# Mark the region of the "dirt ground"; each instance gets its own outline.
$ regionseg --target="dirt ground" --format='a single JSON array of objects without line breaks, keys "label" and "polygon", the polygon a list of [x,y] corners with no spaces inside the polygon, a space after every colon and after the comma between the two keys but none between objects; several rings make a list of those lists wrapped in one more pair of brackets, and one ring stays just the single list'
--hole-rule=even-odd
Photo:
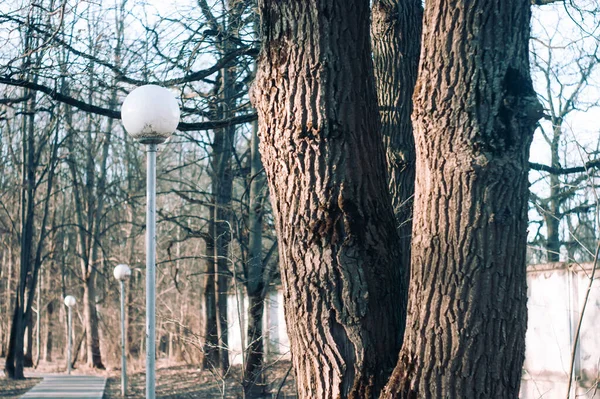
[{"label": "dirt ground", "polygon": [[[156,399],[212,399],[222,398],[233,399],[242,398],[241,377],[241,366],[233,366],[228,374],[223,378],[209,371],[201,371],[196,367],[182,364],[176,365],[170,365],[159,360],[157,364]],[[267,367],[266,371],[267,393],[264,398],[292,399],[296,397],[295,383],[290,361],[280,361]],[[81,365],[72,371],[74,375],[102,375],[107,377],[107,383],[103,399],[114,399],[121,398],[121,383],[120,370],[116,369],[102,370],[92,370]],[[39,383],[42,379],[28,379],[21,381],[14,381],[7,379],[0,372],[0,398],[17,398]],[[127,399],[145,399],[145,373],[141,364],[131,364],[128,373],[128,382]],[[36,370],[27,368],[24,373],[64,373],[64,365],[51,364],[40,364]]]},{"label": "dirt ground", "polygon": [[[180,365],[181,366],[159,367],[157,370],[156,397],[163,399],[191,399],[242,398],[241,377],[241,370],[240,366],[234,367],[224,379],[208,371],[201,371],[196,368]],[[274,398],[282,383],[281,390],[278,397],[282,399],[289,399],[296,398],[296,392],[292,373],[288,373],[290,361],[278,363],[267,369],[267,388],[269,392],[264,398]],[[127,398],[143,399],[145,390],[145,372],[129,373]],[[119,371],[115,371],[108,379],[104,399],[114,399],[121,398],[121,384]]]},{"label": "dirt ground", "polygon": [[0,398],[8,398],[15,399],[19,397],[25,393],[34,386],[42,380],[40,379],[34,379],[18,380],[16,381],[8,379],[2,375],[0,375]]}]

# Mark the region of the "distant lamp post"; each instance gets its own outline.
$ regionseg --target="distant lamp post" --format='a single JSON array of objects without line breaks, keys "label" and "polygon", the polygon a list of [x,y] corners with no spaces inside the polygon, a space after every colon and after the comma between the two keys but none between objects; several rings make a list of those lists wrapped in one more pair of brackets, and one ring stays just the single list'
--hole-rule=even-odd
[{"label": "distant lamp post", "polygon": [[122,397],[126,395],[127,384],[126,363],[126,342],[125,319],[125,281],[131,276],[131,269],[126,264],[119,264],[114,269],[114,276],[120,283],[120,302],[121,324],[121,343],[122,355],[121,389]]},{"label": "distant lamp post", "polygon": [[76,305],[76,297],[69,295],[64,298],[64,303],[68,309],[68,337],[67,360],[67,372],[70,376],[72,369],[72,362],[71,357],[72,359],[72,307]]},{"label": "distant lamp post", "polygon": [[121,109],[122,122],[127,132],[137,141],[147,146],[147,192],[146,241],[146,336],[147,340],[146,361],[146,399],[155,399],[155,269],[156,247],[155,219],[156,203],[156,157],[157,145],[166,141],[175,130],[179,122],[180,110],[177,101],[172,93],[167,89],[154,85],[145,85],[135,89],[126,98]]}]

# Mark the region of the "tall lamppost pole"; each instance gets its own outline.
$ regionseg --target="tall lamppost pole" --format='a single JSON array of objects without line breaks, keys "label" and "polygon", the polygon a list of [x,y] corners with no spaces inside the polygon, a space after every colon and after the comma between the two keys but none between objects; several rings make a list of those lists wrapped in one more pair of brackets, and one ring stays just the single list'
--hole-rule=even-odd
[{"label": "tall lamppost pole", "polygon": [[114,276],[120,283],[120,303],[121,325],[121,341],[122,357],[121,361],[122,365],[121,370],[121,389],[122,397],[126,395],[127,384],[126,361],[126,342],[125,319],[125,281],[131,276],[131,269],[126,264],[119,264],[114,269]]},{"label": "tall lamppost pole", "polygon": [[172,93],[167,89],[154,85],[145,85],[135,89],[126,98],[121,109],[122,122],[127,132],[137,141],[147,146],[147,201],[146,224],[146,338],[147,345],[146,352],[146,399],[155,399],[155,270],[156,248],[155,218],[156,206],[156,157],[157,145],[166,141],[175,130],[179,122],[180,110],[177,101]]},{"label": "tall lamppost pole", "polygon": [[76,303],[76,297],[69,295],[64,298],[64,303],[68,309],[68,335],[67,342],[68,340],[67,349],[67,372],[70,376],[72,369],[72,312],[72,308]]}]

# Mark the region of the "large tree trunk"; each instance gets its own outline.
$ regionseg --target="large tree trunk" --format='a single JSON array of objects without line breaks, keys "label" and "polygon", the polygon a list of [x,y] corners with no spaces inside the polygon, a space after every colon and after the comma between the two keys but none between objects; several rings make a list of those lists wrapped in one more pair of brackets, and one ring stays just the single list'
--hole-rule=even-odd
[{"label": "large tree trunk", "polygon": [[262,164],[259,152],[258,125],[254,122],[251,140],[251,147],[250,164],[251,162],[248,227],[249,234],[248,247],[247,278],[246,288],[249,302],[248,308],[247,339],[246,356],[243,385],[245,398],[249,399],[260,398],[264,396],[265,392],[263,369],[264,356],[262,324],[263,320],[264,300],[266,293],[266,288],[269,282],[265,280],[265,270],[262,255],[262,239],[263,203],[265,199],[262,193],[264,189],[264,176],[262,172]]},{"label": "large tree trunk", "polygon": [[[74,368],[77,362],[79,355],[79,353],[83,345],[82,345],[87,336],[87,332],[85,328],[85,326],[80,336],[75,342],[73,348],[73,353],[71,361],[71,367]],[[73,326],[73,336],[75,336],[75,329]],[[65,332],[69,329],[65,328]]]},{"label": "large tree trunk", "polygon": [[401,267],[407,271],[410,266],[410,253],[415,172],[415,151],[411,118],[412,108],[412,96],[416,82],[420,51],[423,10],[421,0],[374,0],[372,7],[372,20],[371,31],[373,47],[373,56],[382,134],[386,151],[389,185],[393,207],[395,212],[401,252]]},{"label": "large tree trunk", "polygon": [[[219,368],[223,376],[229,368],[228,329],[227,302],[230,283],[230,267],[231,259],[229,251],[231,243],[231,204],[233,176],[231,162],[235,128],[227,128],[216,133],[213,146],[213,172],[212,181],[214,189],[215,205],[213,209],[213,229],[212,234],[214,238],[214,262],[215,266],[217,326],[219,350]],[[226,85],[234,83],[224,78]]]},{"label": "large tree trunk", "polygon": [[27,287],[35,287],[34,279],[38,279],[33,259],[34,231],[36,180],[35,139],[34,129],[36,102],[36,96],[26,89],[25,94],[31,97],[25,106],[28,116],[23,118],[22,127],[22,178],[20,219],[21,223],[20,242],[20,268],[16,299],[8,351],[5,366],[6,375],[14,379],[24,379],[23,369],[25,365],[24,352],[24,333],[28,324],[27,309],[31,307],[31,302],[26,301]]},{"label": "large tree trunk", "polygon": [[[227,302],[230,284],[230,265],[233,267],[229,251],[231,243],[231,225],[232,219],[231,208],[233,181],[232,160],[236,130],[235,126],[229,126],[215,132],[213,144],[211,185],[213,189],[214,202],[212,234],[214,239],[214,256],[216,268],[216,296],[217,324],[219,344],[219,367],[223,376],[229,368],[228,329]],[[217,114],[219,118],[227,118],[233,116],[233,110],[235,106],[235,67],[222,68],[220,75],[220,98],[222,102],[217,106]],[[223,54],[227,54],[234,49],[231,45],[226,45],[223,50]]]},{"label": "large tree trunk", "polygon": [[[98,317],[96,311],[95,281],[98,238],[89,234],[96,232],[94,224],[100,222],[94,218],[94,204],[96,200],[103,201],[102,194],[97,197],[93,190],[96,172],[94,166],[94,153],[91,147],[93,143],[91,134],[93,127],[90,118],[88,121],[86,142],[89,144],[86,150],[85,181],[81,182],[78,172],[78,164],[75,154],[75,141],[76,132],[72,127],[72,111],[70,107],[65,107],[65,120],[68,132],[67,145],[69,152],[68,158],[73,187],[73,193],[75,205],[75,215],[78,226],[78,232],[77,236],[80,253],[80,261],[83,284],[83,307],[85,326],[87,332],[86,346],[88,367],[103,369],[99,344],[98,325]],[[62,85],[64,94],[69,92],[69,88],[63,80]]]},{"label": "large tree trunk", "polygon": [[12,248],[13,246],[9,243],[6,253],[8,268],[6,276],[7,284],[6,282],[5,301],[6,307],[5,311],[6,317],[5,328],[6,330],[4,340],[0,344],[2,347],[0,357],[6,357],[9,345],[10,333],[10,323],[11,317],[9,317],[11,312],[12,306],[12,296],[13,290],[12,286],[13,264],[13,253]]},{"label": "large tree trunk", "polygon": [[104,369],[101,357],[98,329],[98,318],[96,310],[95,297],[96,299],[95,288],[95,272],[93,272],[94,268],[92,267],[84,283],[84,291],[83,300],[85,325],[88,332],[86,336],[87,363],[88,367]]},{"label": "large tree trunk", "polygon": [[[231,243],[232,202],[233,175],[232,160],[235,143],[236,126],[231,125],[215,131],[212,147],[211,174],[211,187],[214,207],[211,211],[210,234],[214,240],[214,249],[215,288],[206,287],[205,299],[209,298],[215,290],[218,342],[219,368],[222,374],[226,373],[229,369],[227,302],[231,274],[230,265],[233,266],[229,252]],[[246,1],[234,1],[228,0],[223,3],[227,13],[225,18],[215,18],[213,11],[206,2],[198,2],[211,28],[222,33],[223,39],[216,44],[221,56],[227,56],[238,48],[240,30],[246,18],[242,16],[252,2]],[[236,86],[236,62],[234,60],[220,70],[214,92],[219,100],[213,107],[214,115],[219,119],[226,119],[235,116],[237,95],[239,90]],[[207,330],[210,334],[210,314],[206,313]],[[211,302],[205,300],[206,311],[211,311],[208,307]],[[207,352],[205,356],[205,364],[208,355],[212,355]],[[206,335],[206,340],[211,339],[210,335]]]},{"label": "large tree trunk", "polygon": [[[560,262],[560,253],[561,243],[560,236],[561,202],[565,200],[560,197],[561,189],[561,183],[558,175],[554,174],[550,174],[550,195],[548,199],[548,209],[542,215],[546,224],[547,234],[546,246],[547,262]],[[557,121],[553,120],[553,133],[551,145],[551,165],[556,168],[560,168],[560,163],[559,146],[562,130],[562,120]]]},{"label": "large tree trunk", "polygon": [[383,398],[514,398],[518,396],[525,345],[527,287],[525,262],[528,197],[528,157],[533,131],[541,110],[532,87],[529,71],[528,52],[530,5],[529,0],[508,0],[501,2],[483,2],[436,0],[427,3],[425,18],[420,74],[415,93],[415,136],[417,152],[417,170],[409,305],[405,340],[398,364]]},{"label": "large tree trunk", "polygon": [[[4,290],[1,283],[6,279],[8,284],[10,280],[9,276],[7,280],[6,272],[6,268],[5,264],[11,262],[6,260],[7,257],[3,251],[0,255],[0,357],[5,357],[5,346],[4,342],[6,334],[5,329],[9,328],[5,323],[9,318],[9,313],[8,309],[5,310],[2,302],[5,291],[9,289],[7,284],[7,286]],[[2,149],[0,143],[0,152]],[[4,171],[0,170],[0,174]],[[9,308],[11,304],[7,304]],[[10,271],[10,265],[8,270]]]},{"label": "large tree trunk", "polygon": [[263,36],[263,47],[252,97],[259,116],[260,148],[271,193],[279,244],[282,282],[284,287],[286,318],[300,398],[370,398],[376,396],[385,383],[396,361],[402,335],[401,327],[404,314],[402,270],[398,266],[400,257],[398,240],[387,182],[385,156],[379,129],[369,31],[369,0],[337,0],[276,2],[263,0],[259,2]]},{"label": "large tree trunk", "polygon": [[[202,359],[202,368],[211,370],[218,367],[219,361],[218,336],[216,304],[215,269],[216,269],[214,255],[214,241],[211,235],[205,240],[206,246],[206,250],[205,273],[203,281],[203,297],[202,306],[204,341]],[[211,233],[213,228],[208,228]],[[210,210],[212,216],[213,210]],[[212,221],[209,225],[212,226]]]},{"label": "large tree trunk", "polygon": [[34,321],[33,317],[29,317],[27,321],[26,332],[26,344],[23,362],[25,368],[29,368],[34,366],[33,358],[33,333]]},{"label": "large tree trunk", "polygon": [[51,362],[52,360],[53,337],[54,321],[53,317],[54,309],[54,300],[49,300],[44,317],[46,321],[44,324],[46,325],[46,333],[44,355],[43,357],[46,362]]},{"label": "large tree trunk", "polygon": [[265,394],[265,386],[263,370],[264,354],[263,335],[262,324],[264,304],[264,298],[262,293],[257,291],[251,292],[249,290],[248,297],[249,302],[248,307],[248,317],[247,326],[248,344],[246,348],[247,353],[243,355],[246,356],[243,380],[244,397],[247,399],[264,398]]},{"label": "large tree trunk", "polygon": [[[8,345],[8,349],[6,358],[4,371],[7,376],[12,379],[24,379],[23,367],[23,363],[22,359],[23,355],[23,336],[21,324],[22,323],[21,312],[21,299],[18,291],[17,293],[15,307],[13,313]],[[19,353],[19,348],[21,348]]]}]

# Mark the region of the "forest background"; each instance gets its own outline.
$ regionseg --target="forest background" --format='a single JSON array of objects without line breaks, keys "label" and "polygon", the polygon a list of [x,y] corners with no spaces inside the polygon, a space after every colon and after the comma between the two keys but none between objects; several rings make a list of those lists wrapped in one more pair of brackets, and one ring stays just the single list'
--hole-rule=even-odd
[{"label": "forest background", "polygon": [[[134,271],[127,285],[128,354],[133,360],[144,356],[144,256],[145,155],[142,147],[126,135],[119,121],[119,107],[127,93],[137,86],[151,82],[172,89],[181,104],[182,120],[175,135],[159,149],[158,161],[157,334],[161,356],[224,374],[230,369],[227,333],[227,296],[235,292],[247,298],[249,311],[242,383],[248,396],[263,386],[262,307],[269,292],[281,285],[279,238],[259,149],[259,128],[249,92],[257,73],[257,58],[265,41],[264,25],[259,24],[258,5],[251,1],[200,0],[193,2],[179,1],[168,6],[160,2],[12,1],[0,4],[0,159],[0,357],[10,357],[10,347],[26,347],[6,369],[18,377],[23,368],[62,357],[65,339],[65,314],[61,299],[70,293],[80,299],[75,326],[76,361],[96,369],[119,364],[118,285],[111,273],[118,263],[128,263]],[[599,11],[597,1],[564,2],[540,1],[534,3],[529,54],[533,84],[543,111],[533,137],[529,178],[530,188],[527,263],[563,262],[595,262],[598,226],[598,200],[596,194],[600,92]],[[385,88],[377,41],[386,34],[378,13],[387,2],[374,1],[371,31],[383,134],[389,165],[394,158],[384,129],[412,130],[411,126],[398,128],[384,116]],[[409,190],[395,193],[391,188],[404,257],[409,256],[413,193]],[[410,61],[406,79],[396,82],[407,94],[396,103],[410,116],[412,89],[416,79],[420,41],[400,51]],[[21,328],[10,345],[11,329],[18,317]]]}]

